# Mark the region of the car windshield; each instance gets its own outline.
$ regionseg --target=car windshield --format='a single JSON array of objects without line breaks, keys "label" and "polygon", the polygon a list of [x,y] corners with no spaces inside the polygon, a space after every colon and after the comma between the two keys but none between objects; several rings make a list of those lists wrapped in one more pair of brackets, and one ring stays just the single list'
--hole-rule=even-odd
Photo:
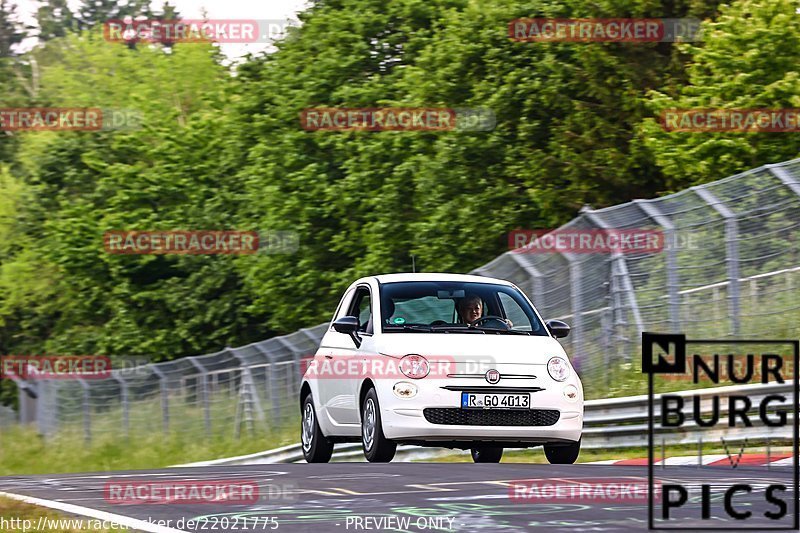
[{"label": "car windshield", "polygon": [[446,281],[387,282],[381,286],[382,332],[456,332],[537,335],[545,336],[549,333],[531,306],[518,289],[510,286],[489,283]]}]

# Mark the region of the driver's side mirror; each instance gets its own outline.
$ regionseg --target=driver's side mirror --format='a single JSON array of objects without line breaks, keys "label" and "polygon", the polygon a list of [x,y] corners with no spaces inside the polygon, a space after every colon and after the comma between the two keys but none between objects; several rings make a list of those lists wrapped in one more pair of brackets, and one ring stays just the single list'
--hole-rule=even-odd
[{"label": "driver's side mirror", "polygon": [[571,330],[570,326],[564,322],[556,319],[552,319],[545,322],[547,328],[550,332],[555,338],[563,338],[568,336]]},{"label": "driver's side mirror", "polygon": [[361,346],[361,339],[357,332],[360,326],[359,318],[354,316],[344,316],[333,323],[334,330],[340,333],[349,335],[352,339],[357,348]]}]

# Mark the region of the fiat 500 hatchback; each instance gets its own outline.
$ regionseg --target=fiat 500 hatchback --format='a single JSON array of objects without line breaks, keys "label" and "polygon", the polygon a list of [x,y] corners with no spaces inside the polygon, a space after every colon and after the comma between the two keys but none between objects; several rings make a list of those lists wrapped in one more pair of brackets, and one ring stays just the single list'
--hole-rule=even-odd
[{"label": "fiat 500 hatchback", "polygon": [[542,445],[550,463],[574,463],[579,454],[583,420],[583,386],[557,338],[568,335],[570,327],[558,320],[543,321],[526,295],[509,281],[474,276],[445,274],[390,274],[359,279],[347,289],[313,359],[308,361],[300,392],[302,449],[307,462],[328,462],[335,442],[361,441],[366,458],[373,463],[391,461],[398,443],[470,449],[475,462],[499,462],[505,447],[528,447]]}]

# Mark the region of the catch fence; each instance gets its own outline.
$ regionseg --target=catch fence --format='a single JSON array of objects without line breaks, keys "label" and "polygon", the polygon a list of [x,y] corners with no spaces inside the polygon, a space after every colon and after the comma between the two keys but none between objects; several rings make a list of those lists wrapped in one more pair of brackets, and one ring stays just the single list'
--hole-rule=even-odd
[{"label": "catch fence", "polygon": [[[639,200],[603,209],[586,208],[562,230],[627,229],[663,231],[665,246],[661,253],[536,253],[510,250],[472,273],[510,280],[527,293],[545,318],[560,318],[572,326],[572,334],[562,341],[582,376],[588,399],[644,393],[638,359],[641,331],[686,333],[690,338],[797,338],[800,319],[800,250],[800,160],[763,167],[657,199]],[[179,433],[199,438],[238,436],[243,432],[268,436],[279,426],[297,424],[301,357],[313,353],[328,325],[324,324],[292,334],[210,354],[112,372],[112,378],[97,380],[19,382],[21,420],[34,421],[45,436],[68,430],[81,432],[87,440],[103,434]],[[0,409],[0,426],[5,417]]]}]

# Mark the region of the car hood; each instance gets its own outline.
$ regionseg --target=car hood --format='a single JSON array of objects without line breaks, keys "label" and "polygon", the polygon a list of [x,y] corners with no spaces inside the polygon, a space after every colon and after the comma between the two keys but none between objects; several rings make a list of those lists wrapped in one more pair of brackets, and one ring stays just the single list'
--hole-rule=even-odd
[{"label": "car hood", "polygon": [[515,335],[440,333],[390,333],[377,336],[375,347],[379,354],[400,357],[410,354],[419,354],[425,356],[429,361],[448,360],[460,362],[473,360],[477,358],[490,358],[494,361],[504,363],[531,364],[546,364],[549,359],[554,356],[566,357],[566,353],[557,340],[548,336],[527,336]]}]

